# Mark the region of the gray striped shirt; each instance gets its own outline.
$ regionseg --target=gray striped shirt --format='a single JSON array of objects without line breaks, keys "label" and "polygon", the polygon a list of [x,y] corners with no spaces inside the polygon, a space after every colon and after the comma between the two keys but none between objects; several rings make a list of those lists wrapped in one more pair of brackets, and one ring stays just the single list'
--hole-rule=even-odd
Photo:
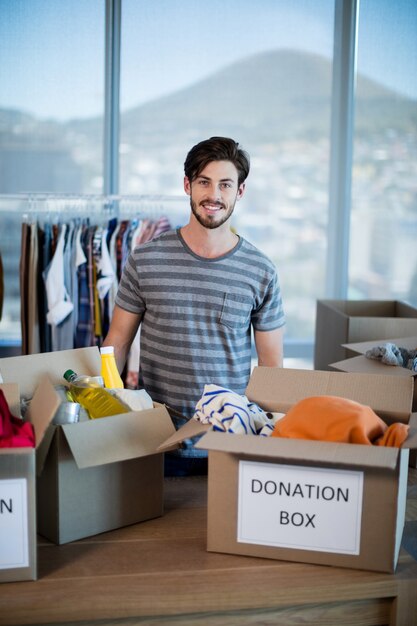
[{"label": "gray striped shirt", "polygon": [[254,246],[241,237],[233,250],[219,258],[209,259],[198,256],[187,246],[179,230],[166,232],[154,240],[139,246],[130,254],[123,271],[115,303],[126,311],[143,315],[141,333],[140,356],[140,386],[145,388],[155,401],[165,403],[190,418],[206,384],[212,383],[224,386],[239,394],[244,394],[250,373],[251,361],[251,324],[256,330],[267,331],[283,326],[285,322],[279,285],[275,265]]}]

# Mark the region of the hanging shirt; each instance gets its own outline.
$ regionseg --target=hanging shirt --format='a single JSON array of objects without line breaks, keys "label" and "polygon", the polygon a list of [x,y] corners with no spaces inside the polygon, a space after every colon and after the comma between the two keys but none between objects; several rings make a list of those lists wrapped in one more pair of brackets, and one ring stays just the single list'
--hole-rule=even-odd
[{"label": "hanging shirt", "polygon": [[65,286],[64,275],[64,259],[65,237],[67,229],[67,225],[63,224],[59,235],[57,244],[54,255],[50,264],[43,274],[45,284],[48,308],[47,319],[48,323],[54,326],[59,324],[70,314],[73,309],[73,304],[70,300]]}]

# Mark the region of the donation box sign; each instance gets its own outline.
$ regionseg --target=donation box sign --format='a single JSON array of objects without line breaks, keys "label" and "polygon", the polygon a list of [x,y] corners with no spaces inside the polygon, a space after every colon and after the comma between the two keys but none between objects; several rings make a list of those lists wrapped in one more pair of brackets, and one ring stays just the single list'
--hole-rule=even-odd
[{"label": "donation box sign", "polygon": [[303,550],[310,550],[355,555],[360,554],[360,543],[363,485],[363,472],[356,471],[244,461],[239,461],[238,521],[237,540],[240,542]]},{"label": "donation box sign", "polygon": [[26,479],[10,479],[8,480],[0,480],[0,569],[9,569],[23,567],[27,567],[29,563],[28,530],[27,507],[27,483]]}]

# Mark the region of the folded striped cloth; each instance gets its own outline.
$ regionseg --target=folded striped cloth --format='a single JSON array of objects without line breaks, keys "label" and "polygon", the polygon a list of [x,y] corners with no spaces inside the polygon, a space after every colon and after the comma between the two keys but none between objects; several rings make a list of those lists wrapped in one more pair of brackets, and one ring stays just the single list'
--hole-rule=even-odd
[{"label": "folded striped cloth", "polygon": [[283,417],[283,413],[266,413],[257,404],[250,402],[247,398],[228,389],[212,384],[204,385],[204,392],[197,404],[193,418],[204,424],[212,424],[213,430],[241,434],[249,434],[267,436],[271,434],[277,421]]}]

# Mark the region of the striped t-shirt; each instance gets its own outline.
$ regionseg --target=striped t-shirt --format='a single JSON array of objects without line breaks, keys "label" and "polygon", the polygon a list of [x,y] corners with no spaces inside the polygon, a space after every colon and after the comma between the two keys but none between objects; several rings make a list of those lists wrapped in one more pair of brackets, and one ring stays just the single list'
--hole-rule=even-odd
[{"label": "striped t-shirt", "polygon": [[198,256],[188,247],[178,229],[166,232],[157,238],[136,248],[129,256],[123,271],[115,303],[126,311],[143,315],[141,328],[139,381],[155,401],[164,403],[188,417],[192,416],[206,384],[217,384],[243,395],[249,379],[251,364],[251,324],[256,330],[267,331],[280,327],[285,323],[280,290],[276,270],[272,262],[254,246],[241,237],[233,250],[220,257],[209,259]]}]

